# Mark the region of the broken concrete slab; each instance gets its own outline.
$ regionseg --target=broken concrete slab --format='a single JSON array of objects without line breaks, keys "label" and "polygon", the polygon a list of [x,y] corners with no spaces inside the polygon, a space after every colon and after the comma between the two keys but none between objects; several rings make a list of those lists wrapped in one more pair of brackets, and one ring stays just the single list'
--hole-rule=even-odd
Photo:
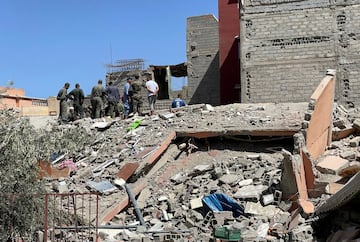
[{"label": "broken concrete slab", "polygon": [[198,198],[197,198],[190,200],[190,207],[191,209],[195,209],[203,207],[202,198],[200,197]]},{"label": "broken concrete slab", "polygon": [[115,191],[118,190],[112,183],[106,180],[98,182],[91,181],[87,181],[87,184],[90,188],[95,190],[101,193],[110,193]]},{"label": "broken concrete slab", "polygon": [[330,183],[326,186],[325,190],[327,194],[331,194],[332,195],[336,193],[345,186],[343,185],[345,184],[334,183]]},{"label": "broken concrete slab", "polygon": [[323,173],[332,174],[336,175],[342,169],[348,166],[349,162],[349,161],[337,156],[325,156],[316,166],[316,167],[319,171]]},{"label": "broken concrete slab", "polygon": [[275,205],[262,206],[260,202],[255,203],[253,202],[247,202],[245,206],[245,211],[244,209],[245,214],[262,215],[269,217],[269,218],[273,216],[277,213],[277,209]]},{"label": "broken concrete slab", "polygon": [[234,195],[233,193],[233,197],[235,198],[244,199],[252,199],[259,200],[262,193],[263,192],[268,189],[268,186],[262,185],[247,185],[249,186],[244,186],[238,189]]}]

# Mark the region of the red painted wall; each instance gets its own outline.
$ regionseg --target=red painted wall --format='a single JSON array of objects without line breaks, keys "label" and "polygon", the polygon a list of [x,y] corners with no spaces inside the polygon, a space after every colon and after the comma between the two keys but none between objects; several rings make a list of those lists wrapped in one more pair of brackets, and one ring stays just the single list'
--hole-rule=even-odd
[{"label": "red painted wall", "polygon": [[238,0],[218,0],[219,16],[219,54],[220,76],[220,100],[221,104],[227,104],[236,102],[240,102],[240,89],[234,88],[240,86],[240,68],[238,40],[235,36],[240,36],[240,21],[238,5]]}]

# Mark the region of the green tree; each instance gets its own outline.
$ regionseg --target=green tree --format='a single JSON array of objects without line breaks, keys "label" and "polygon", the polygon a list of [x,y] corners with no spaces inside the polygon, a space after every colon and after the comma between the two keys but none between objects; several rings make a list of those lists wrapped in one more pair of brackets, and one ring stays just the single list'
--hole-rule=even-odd
[{"label": "green tree", "polygon": [[38,179],[38,160],[50,160],[50,155],[59,151],[66,151],[69,153],[75,154],[79,148],[82,148],[84,144],[89,142],[90,136],[85,132],[79,128],[75,129],[68,128],[63,130],[55,127],[52,131],[42,130],[38,130],[31,126],[28,119],[19,117],[13,113],[6,111],[0,111],[0,192],[0,241],[4,241],[15,236],[23,237],[31,235],[37,230],[41,229],[44,210],[44,194],[46,193],[43,181]]}]

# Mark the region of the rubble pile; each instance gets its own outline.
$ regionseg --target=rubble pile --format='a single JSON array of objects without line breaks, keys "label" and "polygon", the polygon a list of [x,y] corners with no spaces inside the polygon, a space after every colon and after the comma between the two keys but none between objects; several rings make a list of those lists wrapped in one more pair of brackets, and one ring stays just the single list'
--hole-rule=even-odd
[{"label": "rubble pile", "polygon": [[[64,132],[64,130],[82,130],[74,132],[77,136],[84,136],[83,143],[75,143],[72,151],[61,149],[49,161],[54,167],[61,168],[68,167],[68,173],[59,177],[45,176],[48,192],[66,193],[73,192],[79,193],[96,192],[100,193],[99,216],[101,224],[121,228],[100,230],[102,241],[130,241],[134,240],[153,241],[214,241],[214,235],[231,231],[235,237],[240,236],[245,241],[311,241],[317,236],[312,227],[314,221],[305,214],[294,213],[294,202],[296,198],[283,195],[284,186],[293,186],[296,196],[296,184],[288,177],[284,179],[287,169],[284,165],[295,147],[293,137],[287,134],[300,129],[308,103],[291,104],[234,104],[216,107],[204,104],[192,105],[176,110],[163,110],[153,116],[136,116],[128,120],[103,118],[98,120],[83,119],[64,125],[53,124],[52,132]],[[345,159],[355,162],[342,165],[341,170],[357,162],[359,141],[356,135],[332,143],[326,154],[338,154]],[[325,189],[331,178],[334,183],[338,180],[340,168],[334,172],[321,166],[321,158],[313,169],[316,176],[319,193],[328,194],[311,199],[317,207],[332,194]],[[103,219],[109,210],[123,200],[132,190],[136,199],[135,204],[131,204],[110,219]],[[334,126],[341,130],[353,125],[342,112],[336,114]],[[284,132],[284,136],[274,137],[265,135],[273,130]],[[252,136],[252,132],[258,132],[265,131],[264,136]],[[221,209],[214,207],[214,201],[220,201]],[[142,186],[145,187],[138,192],[133,191]],[[71,143],[72,137],[63,141]],[[164,139],[168,142],[163,150]]]}]

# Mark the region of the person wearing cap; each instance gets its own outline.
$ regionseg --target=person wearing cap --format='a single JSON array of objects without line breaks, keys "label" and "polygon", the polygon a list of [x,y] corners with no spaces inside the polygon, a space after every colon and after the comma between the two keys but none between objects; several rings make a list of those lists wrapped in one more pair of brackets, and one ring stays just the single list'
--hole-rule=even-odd
[{"label": "person wearing cap", "polygon": [[158,84],[153,80],[152,79],[152,75],[148,74],[146,76],[146,81],[145,85],[148,92],[148,99],[150,110],[150,115],[153,115],[155,112],[155,105],[159,88]]},{"label": "person wearing cap", "polygon": [[59,121],[62,122],[68,122],[68,110],[67,98],[68,100],[67,90],[69,89],[70,85],[67,81],[62,88],[59,91],[57,95],[57,101],[58,99],[60,101],[59,106]]},{"label": "person wearing cap", "polygon": [[131,84],[132,78],[130,77],[128,77],[124,86],[123,102],[124,104],[124,117],[127,118],[132,111],[132,95]]}]

